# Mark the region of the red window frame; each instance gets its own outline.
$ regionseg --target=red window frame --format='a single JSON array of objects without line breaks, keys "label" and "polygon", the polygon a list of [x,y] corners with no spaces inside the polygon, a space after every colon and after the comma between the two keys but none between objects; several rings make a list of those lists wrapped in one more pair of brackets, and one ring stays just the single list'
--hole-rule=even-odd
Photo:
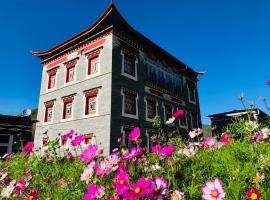
[{"label": "red window frame", "polygon": [[[67,112],[66,114],[67,103],[68,105],[69,103],[73,104],[74,96],[72,96],[70,97],[64,98],[63,101],[63,119],[69,119],[67,118],[66,117]],[[72,112],[72,110],[70,111]],[[72,115],[72,113],[70,114]]]},{"label": "red window frame", "polygon": [[97,52],[92,53],[87,56],[88,60],[88,66],[87,75],[91,75],[91,70],[92,60],[98,58],[100,53],[100,51],[95,51]]},{"label": "red window frame", "polygon": [[48,110],[53,108],[54,102],[55,101],[50,101],[52,102],[46,102],[45,105],[45,113],[44,122],[48,122]]},{"label": "red window frame", "polygon": [[72,61],[66,64],[66,83],[70,82],[69,78],[69,74],[71,69],[74,69],[75,72],[75,68],[77,61],[78,60],[73,60],[75,61]]},{"label": "red window frame", "polygon": [[95,97],[97,98],[98,93],[98,89],[96,88],[97,89],[90,90],[86,92],[85,93],[85,101],[86,99],[85,104],[85,115],[89,115],[90,114],[89,111],[89,102],[90,98]]},{"label": "red window frame", "polygon": [[56,78],[57,69],[54,70],[51,70],[47,72],[49,77],[48,78],[48,87],[46,88],[50,89],[54,88],[55,86],[54,84],[54,87],[51,86],[52,81],[52,77],[55,76],[55,80]]}]

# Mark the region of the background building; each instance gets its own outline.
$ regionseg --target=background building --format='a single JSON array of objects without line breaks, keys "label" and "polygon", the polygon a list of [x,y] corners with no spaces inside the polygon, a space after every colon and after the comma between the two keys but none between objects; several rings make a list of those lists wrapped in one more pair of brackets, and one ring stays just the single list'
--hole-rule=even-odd
[{"label": "background building", "polygon": [[197,83],[197,76],[202,73],[196,72],[132,28],[120,14],[114,5],[110,4],[101,17],[89,28],[68,40],[45,52],[32,53],[42,59],[43,68],[38,113],[38,120],[35,137],[35,145],[42,146],[42,133],[47,131],[51,139],[72,129],[79,133],[90,135],[95,134],[97,143],[101,143],[106,153],[118,146],[117,137],[123,137],[123,141],[127,142],[127,135],[133,127],[140,126],[144,143],[149,143],[149,135],[153,133],[151,124],[154,116],[159,114],[164,122],[170,117],[173,112],[180,108],[185,109],[187,115],[176,123],[183,133],[188,129],[201,127],[201,122]]}]

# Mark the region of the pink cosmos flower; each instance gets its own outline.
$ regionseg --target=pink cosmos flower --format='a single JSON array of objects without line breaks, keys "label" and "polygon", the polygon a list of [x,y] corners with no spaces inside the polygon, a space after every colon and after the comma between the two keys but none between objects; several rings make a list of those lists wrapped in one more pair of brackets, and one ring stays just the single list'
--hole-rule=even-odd
[{"label": "pink cosmos flower", "polygon": [[264,134],[260,131],[256,132],[252,137],[252,141],[253,140],[257,143],[261,142],[264,138]]},{"label": "pink cosmos flower", "polygon": [[75,132],[74,130],[71,130],[60,138],[64,139],[62,140],[68,140],[69,138],[73,138],[72,137]]},{"label": "pink cosmos flower", "polygon": [[164,179],[158,176],[157,176],[154,183],[152,184],[153,186],[152,185],[153,189],[153,192],[147,196],[151,200],[162,200],[166,197],[167,193],[167,181]]},{"label": "pink cosmos flower", "polygon": [[101,176],[102,178],[105,174],[108,175],[110,173],[109,166],[108,162],[103,160],[103,161],[100,162],[97,167],[96,174]]},{"label": "pink cosmos flower", "polygon": [[170,200],[176,200],[174,199],[181,200],[184,198],[184,193],[178,190],[175,190],[172,194]]},{"label": "pink cosmos flower", "polygon": [[22,192],[27,189],[27,187],[28,183],[23,179],[19,179],[17,185],[15,187],[16,192],[17,190],[16,194],[17,196],[21,195]]},{"label": "pink cosmos flower", "polygon": [[104,196],[105,192],[105,187],[103,186],[99,186],[97,189],[96,194],[96,198],[102,198]]},{"label": "pink cosmos flower", "polygon": [[222,184],[222,182],[217,178],[216,178],[211,182],[212,181],[207,181],[203,187],[202,190],[202,200],[220,200],[224,198],[226,194],[224,191]]},{"label": "pink cosmos flower", "polygon": [[38,199],[39,187],[37,187],[33,189],[30,189],[30,191],[27,197],[24,197],[23,200],[37,200]]},{"label": "pink cosmos flower", "polygon": [[160,144],[156,144],[158,145],[153,146],[151,150],[151,151],[153,154],[158,153],[160,152],[162,148]]},{"label": "pink cosmos flower", "polygon": [[203,145],[205,148],[210,148],[214,146],[217,142],[217,141],[215,137],[208,137],[204,140]]},{"label": "pink cosmos flower", "polygon": [[222,133],[221,137],[221,141],[226,144],[229,144],[231,142],[232,138],[232,134],[230,133]]},{"label": "pink cosmos flower", "polygon": [[113,181],[113,184],[117,191],[117,194],[122,195],[129,189],[129,184],[128,186],[130,178],[129,175],[122,170],[121,170],[116,174],[115,179],[115,181]]},{"label": "pink cosmos flower", "polygon": [[84,200],[95,200],[96,196],[97,189],[95,185],[93,184],[91,184],[87,191],[87,193],[88,194],[84,195]]},{"label": "pink cosmos flower", "polygon": [[70,152],[68,152],[66,157],[68,158],[66,159],[72,159],[73,158],[73,154]]},{"label": "pink cosmos flower", "polygon": [[90,167],[86,167],[88,168],[85,168],[82,174],[81,175],[80,181],[81,180],[82,181],[86,181],[87,185],[88,184],[90,180],[93,175],[94,171],[94,169]]},{"label": "pink cosmos flower", "polygon": [[170,145],[163,147],[160,151],[160,155],[162,159],[163,159],[169,156],[173,153],[174,149],[174,146],[172,144],[168,144]]},{"label": "pink cosmos flower", "polygon": [[80,157],[83,163],[84,162],[88,162],[95,158],[97,156],[96,154],[98,150],[98,146],[96,145],[89,145],[87,149],[84,150],[80,156]]},{"label": "pink cosmos flower", "polygon": [[116,166],[119,161],[119,158],[118,153],[112,153],[108,158],[108,163],[110,168],[114,166]]},{"label": "pink cosmos flower", "polygon": [[269,81],[268,79],[267,84],[270,85],[270,80]]},{"label": "pink cosmos flower", "polygon": [[133,131],[130,132],[129,136],[129,140],[137,142],[136,141],[139,139],[140,135],[140,129],[137,127],[136,126],[133,130]]},{"label": "pink cosmos flower", "polygon": [[122,156],[124,160],[131,160],[133,163],[137,158],[138,157],[142,154],[142,149],[139,145],[136,149],[136,147],[132,147],[129,152],[126,153]]},{"label": "pink cosmos flower", "polygon": [[75,137],[71,142],[72,146],[74,146],[74,147],[79,145],[85,140],[85,136],[83,135],[79,135]]},{"label": "pink cosmos flower", "polygon": [[172,114],[172,118],[173,117],[176,119],[178,119],[184,116],[185,113],[183,109],[179,109],[178,111]]},{"label": "pink cosmos flower", "polygon": [[[151,179],[147,178],[139,178],[138,182],[134,184],[131,184],[130,187],[131,193],[128,193],[128,196],[132,195],[136,198],[144,197],[148,195],[153,192],[153,188],[152,187],[153,181]],[[124,195],[125,197],[125,194]]]},{"label": "pink cosmos flower", "polygon": [[26,154],[27,155],[32,151],[34,147],[34,143],[31,141],[29,142],[27,142],[27,143],[23,149],[22,148],[22,153]]}]

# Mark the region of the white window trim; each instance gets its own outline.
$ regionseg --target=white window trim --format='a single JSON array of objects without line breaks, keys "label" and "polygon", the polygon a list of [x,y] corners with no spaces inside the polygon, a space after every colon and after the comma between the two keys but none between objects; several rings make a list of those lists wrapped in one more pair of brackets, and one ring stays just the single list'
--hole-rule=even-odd
[{"label": "white window trim", "polygon": [[[144,97],[145,107],[146,105],[145,109],[146,107],[145,112],[145,117],[146,121],[153,122],[153,119],[149,118],[148,119],[147,105],[147,99],[148,98]],[[158,115],[158,102],[159,101],[155,100],[156,108],[156,115]]]},{"label": "white window trim", "polygon": [[121,50],[122,60],[122,66],[121,75],[122,75],[129,78],[134,80],[137,81],[137,71],[138,59],[136,56],[135,63],[135,77],[128,74],[124,72],[124,65],[125,53],[124,55],[123,50]]},{"label": "white window trim", "polygon": [[48,125],[53,124],[54,119],[53,121],[54,115],[54,104],[52,107],[52,117],[50,122],[45,122],[46,112],[46,107],[44,103],[43,108],[43,125]]},{"label": "white window trim", "polygon": [[[89,53],[89,51],[85,53],[85,60],[86,66],[85,79],[90,79],[97,76],[101,75],[101,68],[100,66],[102,65],[100,65],[102,53],[102,50],[99,48],[101,47],[97,48],[98,49],[100,49],[100,52],[98,56],[98,63],[99,61],[98,66],[98,72],[93,74],[90,74],[89,76],[88,71],[89,63],[89,59],[88,59],[86,54]],[[91,50],[90,52],[93,51],[94,51],[96,50]]]},{"label": "white window trim", "polygon": [[[195,101],[192,101],[190,98],[190,89],[188,84],[187,83],[188,94],[188,98],[190,103],[196,104],[196,92],[195,88],[193,89],[194,93],[195,97],[194,95]],[[196,88],[196,85],[194,82],[195,86]]]},{"label": "white window trim", "polygon": [[[166,122],[166,118],[165,120],[166,116],[165,118],[166,114],[165,109],[165,105],[166,103],[162,102],[163,114],[164,118],[163,116],[164,120],[164,122]],[[172,108],[171,112],[172,110],[172,114],[173,114],[174,110],[174,108],[172,104],[167,103],[167,104],[171,106]]]},{"label": "white window trim", "polygon": [[52,88],[48,88],[50,74],[49,76],[48,71],[55,70],[53,69],[60,67],[58,66],[56,67],[55,67],[46,71],[45,73],[46,73],[47,80],[46,84],[47,82],[46,87],[46,92],[50,92],[56,90],[57,88],[58,73],[58,69],[55,75],[55,86]]},{"label": "white window trim", "polygon": [[7,153],[11,153],[12,152],[13,140],[14,136],[10,134],[0,134],[0,138],[2,136],[9,136],[9,142],[7,143],[0,143],[0,146],[3,147],[9,147],[7,149]]},{"label": "white window trim", "polygon": [[86,98],[84,93],[83,100],[83,118],[90,118],[94,117],[99,116],[99,107],[100,95],[101,91],[99,88],[98,90],[96,104],[96,113],[94,114],[90,114],[86,115],[85,113],[86,103]]},{"label": "white window trim", "polygon": [[180,117],[179,126],[179,127],[184,128],[188,128],[188,124],[187,115],[187,111],[186,110],[182,108],[178,108],[178,110],[181,109],[185,110],[184,111],[184,116],[186,121],[186,125],[182,125],[181,122],[182,117],[181,119]]},{"label": "white window trim", "polygon": [[69,118],[63,119],[64,113],[64,101],[62,100],[61,106],[62,110],[61,115],[61,120],[59,121],[64,122],[72,121],[74,118],[74,112],[75,108],[74,110],[75,104],[75,97],[74,95],[74,100],[72,102],[71,117]]},{"label": "white window trim", "polygon": [[65,71],[64,69],[65,73],[64,82],[64,87],[67,86],[71,85],[76,83],[77,70],[79,62],[79,61],[78,59],[74,67],[74,80],[72,81],[66,82],[67,70],[69,68],[67,68],[65,63]]},{"label": "white window trim", "polygon": [[123,91],[123,87],[121,90],[122,100],[122,116],[135,119],[138,119],[138,101],[139,99],[138,94],[137,92],[136,99],[136,115],[129,114],[125,113],[125,95]]}]

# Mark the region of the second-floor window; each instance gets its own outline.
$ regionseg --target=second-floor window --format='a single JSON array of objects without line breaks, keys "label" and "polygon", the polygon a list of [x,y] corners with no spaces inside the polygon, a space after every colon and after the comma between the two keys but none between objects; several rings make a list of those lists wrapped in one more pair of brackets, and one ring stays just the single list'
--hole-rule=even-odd
[{"label": "second-floor window", "polygon": [[75,80],[75,69],[76,63],[77,61],[75,60],[73,61],[72,61],[66,64],[66,83],[67,83],[71,82]]},{"label": "second-floor window", "polygon": [[70,97],[64,98],[63,101],[63,119],[71,119],[72,117],[73,107],[73,103],[74,97],[72,96]]},{"label": "second-floor window", "polygon": [[44,122],[47,123],[52,122],[53,113],[53,109],[54,101],[49,101],[51,102],[46,102],[45,105],[45,111]]},{"label": "second-floor window", "polygon": [[90,90],[86,92],[85,93],[85,115],[92,115],[97,113],[97,100],[98,90],[97,88],[95,89]]}]

